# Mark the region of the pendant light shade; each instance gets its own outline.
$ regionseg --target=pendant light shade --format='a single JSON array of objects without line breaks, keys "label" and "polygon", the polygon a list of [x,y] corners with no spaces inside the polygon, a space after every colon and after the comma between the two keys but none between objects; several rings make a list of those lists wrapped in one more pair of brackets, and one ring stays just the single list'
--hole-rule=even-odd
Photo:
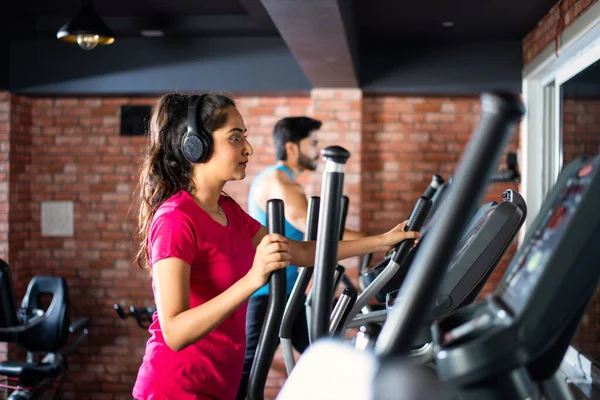
[{"label": "pendant light shade", "polygon": [[57,34],[57,38],[63,41],[71,43],[77,43],[83,50],[92,50],[98,45],[108,45],[113,43],[115,39],[112,32],[93,9],[90,1],[86,1],[84,5],[77,15],[60,29]]}]

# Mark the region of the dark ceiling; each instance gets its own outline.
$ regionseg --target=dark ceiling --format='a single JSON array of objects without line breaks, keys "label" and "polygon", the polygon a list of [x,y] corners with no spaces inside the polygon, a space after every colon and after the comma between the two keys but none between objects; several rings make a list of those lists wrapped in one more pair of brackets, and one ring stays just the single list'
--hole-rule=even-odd
[{"label": "dark ceiling", "polygon": [[[246,13],[245,8],[236,0],[154,0],[96,0],[93,4],[94,8],[103,16],[127,16],[172,14],[177,15],[199,15],[242,14]],[[57,1],[35,0],[24,0],[22,1],[8,1],[9,7],[15,11],[24,15],[32,15],[43,16],[47,15],[60,16],[69,16],[84,3],[80,0],[65,0]]]},{"label": "dark ceiling", "polygon": [[[363,37],[377,39],[391,38],[397,40],[482,39],[522,39],[549,10],[557,2],[553,0],[428,0],[415,1],[373,0],[360,0],[355,2],[356,15],[359,16],[359,28]],[[443,27],[444,22],[452,22],[454,27]]]},{"label": "dark ceiling", "polygon": [[[244,6],[245,0],[103,0],[93,2],[93,6],[96,11],[118,37],[140,36],[142,30],[163,30],[166,35],[177,36],[226,36],[249,35],[277,35],[277,31],[271,21],[252,14],[250,8]],[[75,15],[84,2],[80,0],[22,0],[0,0],[4,13],[1,17],[0,31],[12,37],[49,37],[55,35],[59,27]]]},{"label": "dark ceiling", "polygon": [[[404,40],[443,39],[449,38],[462,39],[470,38],[521,39],[557,1],[555,0],[462,0],[458,1],[438,0],[421,1],[381,0],[339,0],[332,3],[347,4],[352,10],[360,38]],[[97,0],[93,6],[103,18],[117,22],[119,26],[111,26],[119,35],[139,35],[139,29],[170,29],[179,34],[187,35],[208,34],[245,35],[253,25],[257,34],[279,35],[270,19],[262,17],[256,9],[264,5],[257,0]],[[0,29],[5,34],[26,32],[38,35],[53,35],[62,23],[74,15],[83,2],[79,0],[1,0],[0,4],[3,22]],[[222,28],[211,31],[205,27],[187,25],[177,28],[177,22],[200,16],[206,24],[216,28],[221,24]],[[282,7],[314,6],[314,2],[299,0],[278,0]],[[320,34],[327,34],[328,26],[319,27]],[[443,22],[453,22],[454,26],[449,28],[442,26]],[[17,29],[11,29],[18,23],[24,23]],[[50,27],[52,21],[59,25]]]},{"label": "dark ceiling", "polygon": [[[382,0],[98,0],[93,3],[97,12],[114,32],[117,38],[140,37],[142,30],[161,30],[166,38],[197,37],[281,37],[310,82],[316,87],[358,87],[359,61],[368,56],[370,48],[390,48],[390,52],[397,52],[398,43],[406,43],[414,47],[422,43],[464,43],[470,41],[501,40],[521,40],[550,9],[558,0],[436,0],[422,1]],[[0,32],[5,39],[26,39],[54,38],[59,27],[74,16],[82,4],[82,0],[0,0]]]}]

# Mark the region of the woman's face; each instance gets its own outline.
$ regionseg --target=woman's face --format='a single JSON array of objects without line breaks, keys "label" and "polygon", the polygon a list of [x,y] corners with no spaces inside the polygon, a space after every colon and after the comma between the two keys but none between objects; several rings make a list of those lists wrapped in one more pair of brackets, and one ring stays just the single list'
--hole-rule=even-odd
[{"label": "woman's face", "polygon": [[247,130],[242,117],[236,108],[231,106],[226,109],[227,119],[225,125],[219,129],[213,132],[213,142],[214,146],[212,155],[205,165],[211,172],[216,177],[223,181],[240,180],[244,179],[246,175],[246,167],[249,160],[249,156],[253,154],[253,149],[247,140],[246,134]]}]

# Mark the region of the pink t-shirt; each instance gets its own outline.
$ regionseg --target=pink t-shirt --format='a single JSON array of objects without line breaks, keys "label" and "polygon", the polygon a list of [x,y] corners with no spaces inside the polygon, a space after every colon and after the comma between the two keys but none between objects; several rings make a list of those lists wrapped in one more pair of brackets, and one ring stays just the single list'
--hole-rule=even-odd
[{"label": "pink t-shirt", "polygon": [[[224,195],[220,195],[219,202],[228,219],[228,226],[222,226],[197,205],[189,193],[182,191],[168,199],[157,211],[152,221],[148,238],[150,264],[169,257],[178,257],[191,265],[190,286],[190,309],[203,304],[225,291],[249,271],[253,262],[255,251],[251,239],[262,226],[251,217],[232,199]],[[243,368],[245,348],[245,326],[247,303],[243,304],[215,329],[199,341],[178,352],[171,350],[165,343],[157,313],[153,314],[153,322],[149,329],[151,337],[147,343],[145,353],[133,391],[133,397],[139,400],[168,399],[188,400],[221,399],[235,399]]]}]

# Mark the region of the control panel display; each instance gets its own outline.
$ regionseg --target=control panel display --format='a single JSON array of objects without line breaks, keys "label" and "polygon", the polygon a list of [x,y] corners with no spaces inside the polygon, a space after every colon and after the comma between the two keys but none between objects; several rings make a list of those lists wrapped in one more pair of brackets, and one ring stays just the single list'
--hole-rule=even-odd
[{"label": "control panel display", "polygon": [[513,259],[506,276],[496,290],[496,295],[498,295],[517,312],[526,304],[547,265],[552,253],[564,234],[573,214],[577,208],[584,192],[590,181],[590,175],[598,166],[591,163],[587,163],[571,176],[560,193],[554,206],[549,209],[541,223],[525,245],[524,250],[517,259]]}]

